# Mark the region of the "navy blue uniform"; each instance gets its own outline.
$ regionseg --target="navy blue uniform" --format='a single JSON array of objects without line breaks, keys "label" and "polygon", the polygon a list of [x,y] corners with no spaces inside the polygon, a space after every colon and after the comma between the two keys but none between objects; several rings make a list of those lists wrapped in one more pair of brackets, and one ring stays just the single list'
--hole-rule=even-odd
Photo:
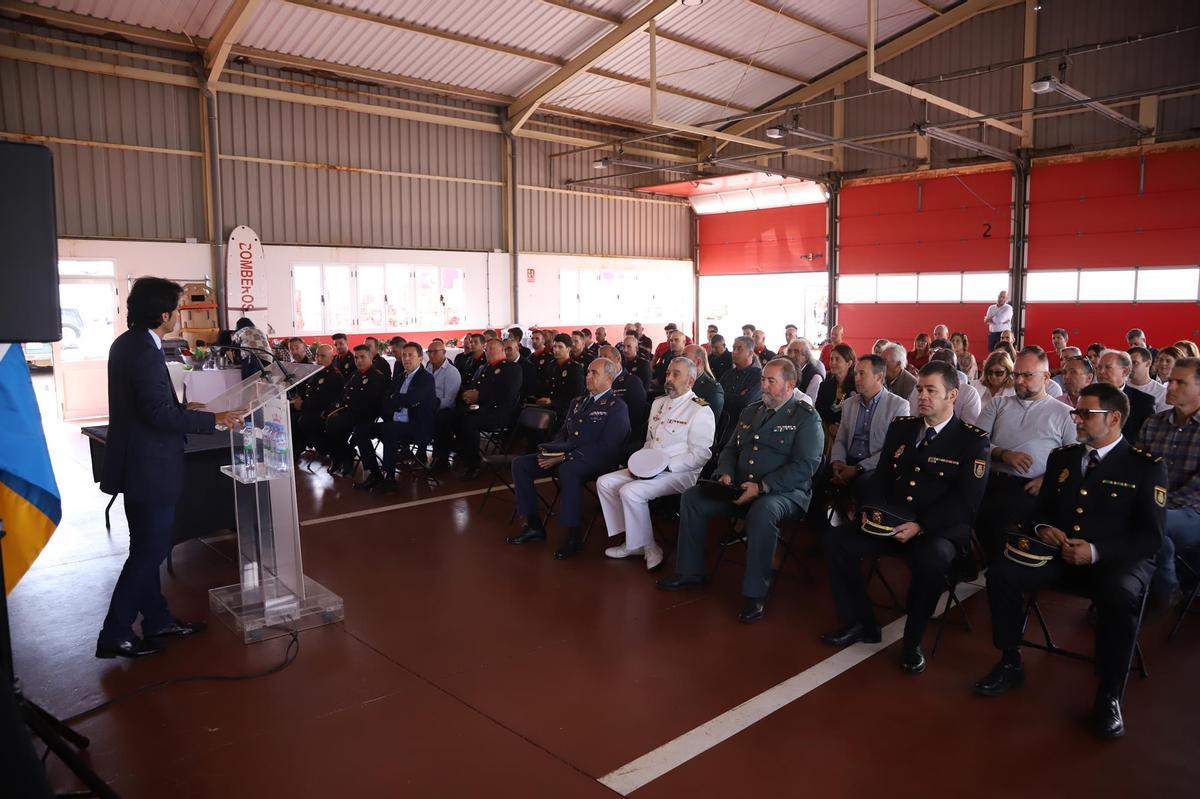
[{"label": "navy blue uniform", "polygon": [[760,400],[762,395],[761,380],[762,371],[760,367],[752,365],[742,369],[734,368],[727,372],[720,380],[724,393],[725,408],[723,413],[724,421],[718,419],[718,433],[722,444],[746,407]]},{"label": "navy blue uniform", "polygon": [[575,529],[580,525],[583,484],[615,469],[619,463],[622,447],[630,431],[628,407],[609,390],[595,400],[591,395],[578,397],[572,402],[564,424],[557,434],[546,446],[567,453],[562,462],[551,469],[542,469],[537,465],[538,454],[521,455],[513,462],[512,473],[518,512],[527,517],[535,515],[538,509],[538,499],[534,479],[556,474],[560,485],[559,517],[563,525]]},{"label": "navy blue uniform", "polygon": [[140,612],[143,618],[142,629],[146,635],[169,626],[174,621],[160,587],[159,567],[170,550],[175,507],[183,488],[185,435],[212,433],[215,429],[214,413],[189,410],[176,398],[162,352],[148,329],[138,327],[127,330],[114,341],[109,352],[108,385],[110,416],[101,490],[112,495],[123,493],[130,537],[130,551],[115,587],[99,639],[99,645],[113,647],[134,637],[132,626]]},{"label": "navy blue uniform", "polygon": [[329,413],[326,418],[327,444],[335,464],[352,462],[351,450],[348,438],[352,433],[359,450],[360,459],[366,468],[375,462],[374,450],[370,443],[374,423],[380,412],[382,400],[388,385],[388,380],[373,367],[365,371],[357,370],[346,383],[340,401]]},{"label": "navy blue uniform", "polygon": [[645,386],[638,377],[623,369],[613,381],[611,389],[614,395],[626,403],[628,411],[631,429],[635,432],[643,431],[647,423],[649,408]]},{"label": "navy blue uniform", "polygon": [[323,443],[324,433],[324,414],[337,403],[342,395],[344,387],[344,380],[341,373],[332,365],[304,382],[298,389],[302,407],[295,414],[293,425],[294,449],[296,453],[300,453],[309,446],[319,446]]},{"label": "navy blue uniform", "polygon": [[539,395],[551,399],[551,406],[557,413],[560,420],[564,419],[573,400],[586,392],[585,370],[579,363],[569,360],[564,363],[553,361],[543,374],[543,393]]},{"label": "navy blue uniform", "polygon": [[649,354],[643,351],[639,350],[634,357],[630,358],[623,354],[622,357],[622,368],[634,375],[642,382],[645,389],[648,392],[650,388],[651,378],[651,371],[650,358]]},{"label": "navy blue uniform", "polygon": [[693,392],[707,403],[711,410],[715,420],[720,420],[725,404],[725,396],[723,386],[711,376],[701,372],[697,377],[692,388]]},{"label": "navy blue uniform", "polygon": [[724,375],[733,369],[732,353],[728,348],[725,352],[718,354],[710,352],[708,356],[710,368],[718,381],[722,379]]},{"label": "navy blue uniform", "polygon": [[480,462],[480,430],[493,431],[508,427],[512,423],[520,395],[522,372],[517,364],[502,360],[494,364],[486,364],[469,388],[477,390],[479,394],[474,409],[460,401],[456,409],[456,441],[455,448],[459,462],[469,469],[478,467]]}]

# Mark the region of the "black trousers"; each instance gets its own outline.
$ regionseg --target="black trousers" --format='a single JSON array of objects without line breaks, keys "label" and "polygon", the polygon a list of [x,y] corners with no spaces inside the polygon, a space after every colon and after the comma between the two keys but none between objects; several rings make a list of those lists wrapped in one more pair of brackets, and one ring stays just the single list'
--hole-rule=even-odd
[{"label": "black trousers", "polygon": [[992,471],[989,476],[984,496],[975,518],[975,529],[988,564],[994,563],[1001,556],[1008,531],[1031,516],[1038,498],[1023,489],[1030,479]]},{"label": "black trousers", "polygon": [[1041,567],[1027,567],[1000,557],[988,572],[987,588],[992,620],[994,646],[1002,651],[1018,649],[1022,640],[1025,616],[1024,592],[1058,588],[1088,596],[1098,609],[1095,639],[1095,668],[1103,691],[1117,695],[1122,694],[1135,645],[1143,592],[1147,590],[1154,571],[1153,558],[1132,562],[1102,562],[1089,566],[1071,566],[1056,558]]},{"label": "black trousers", "polygon": [[142,618],[142,630],[144,635],[160,630],[172,623],[173,618],[161,590],[160,568],[171,548],[172,532],[176,509],[174,503],[144,502],[131,500],[125,496],[124,503],[130,536],[129,554],[115,586],[108,611],[99,638],[100,643],[111,646],[133,637],[132,625],[140,614]]},{"label": "black trousers", "polygon": [[947,588],[946,579],[959,548],[951,540],[924,532],[903,544],[890,538],[872,536],[857,529],[847,527],[834,532],[827,539],[827,557],[833,594],[840,624],[846,626],[858,623],[873,625],[877,624],[861,565],[863,559],[892,555],[904,558],[911,574],[904,639],[905,647],[918,646],[941,595]]},{"label": "black trousers", "polygon": [[435,416],[433,443],[433,455],[436,460],[448,460],[454,441],[456,413],[454,407],[439,409]]},{"label": "black trousers", "polygon": [[480,448],[480,430],[497,430],[505,427],[508,421],[503,414],[481,410],[472,410],[461,407],[457,410],[455,426],[455,450],[458,462],[469,468],[478,467],[481,461]]}]

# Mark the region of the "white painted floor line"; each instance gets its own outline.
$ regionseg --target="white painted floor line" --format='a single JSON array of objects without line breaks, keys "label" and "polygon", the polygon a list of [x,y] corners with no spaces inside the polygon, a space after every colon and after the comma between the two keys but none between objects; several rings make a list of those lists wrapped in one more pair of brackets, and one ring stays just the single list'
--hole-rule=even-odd
[{"label": "white painted floor line", "polygon": [[[626,796],[730,738],[852,668],[902,638],[906,617],[902,617],[882,628],[882,642],[875,644],[854,644],[715,718],[602,777],[597,781],[616,792]],[[983,587],[976,583],[962,583],[955,594],[963,601]],[[938,614],[945,608],[947,596],[939,603]]]},{"label": "white painted floor line", "polygon": [[[445,501],[484,494],[488,489],[484,488],[438,496],[430,497],[391,505],[302,521],[299,526],[311,526],[376,514]],[[512,494],[500,483],[491,489],[501,494]],[[543,478],[533,481],[537,484],[550,482],[552,478]]]}]

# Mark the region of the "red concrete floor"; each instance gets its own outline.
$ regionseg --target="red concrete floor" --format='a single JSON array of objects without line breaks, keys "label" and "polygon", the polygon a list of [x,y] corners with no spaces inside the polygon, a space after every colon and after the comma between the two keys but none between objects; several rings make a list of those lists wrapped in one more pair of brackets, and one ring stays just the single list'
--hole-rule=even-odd
[{"label": "red concrete floor", "polygon": [[[279,674],[249,682],[199,682],[156,689],[83,719],[75,726],[93,740],[89,755],[97,770],[125,797],[523,796],[572,797],[616,795],[595,780],[832,655],[816,639],[833,621],[824,569],[814,563],[812,582],[788,572],[777,587],[764,620],[749,628],[736,623],[741,564],[729,561],[706,592],[659,593],[639,561],[605,561],[603,522],[598,522],[585,555],[565,563],[552,560],[558,528],[547,545],[508,547],[510,494],[498,494],[480,514],[478,495],[321,524],[320,518],[394,504],[431,492],[375,498],[345,489],[345,480],[303,475],[300,499],[307,573],[345,598],[346,623],[301,633],[298,659]],[[1195,744],[1185,725],[1200,713],[1200,696],[1189,684],[1200,663],[1200,618],[1168,646],[1162,621],[1151,625],[1143,637],[1151,678],[1130,683],[1127,739],[1108,745],[1093,740],[1082,722],[1094,688],[1089,665],[1030,652],[1028,687],[1007,697],[985,701],[969,695],[969,685],[993,663],[984,598],[978,594],[966,603],[976,627],[971,634],[952,624],[926,675],[900,675],[894,645],[634,793],[650,797],[796,792],[855,797],[884,788],[889,795],[1073,795],[1181,795],[1200,778]],[[69,426],[48,426],[66,506],[64,524],[10,598],[17,666],[29,696],[63,718],[149,683],[184,675],[257,672],[280,662],[287,639],[246,646],[219,624],[202,637],[175,642],[165,655],[135,662],[97,661],[91,651],[128,540],[119,503],[113,508],[113,535],[105,535],[101,510],[106,499],[90,481],[85,444]],[[176,578],[163,577],[173,608],[186,619],[206,616],[207,588],[235,581],[230,541],[185,543],[175,550]],[[1047,602],[1048,617],[1067,643],[1089,646],[1080,606]],[[79,787],[53,756],[48,771],[58,789]],[[484,486],[449,479],[435,493],[441,496]]]}]

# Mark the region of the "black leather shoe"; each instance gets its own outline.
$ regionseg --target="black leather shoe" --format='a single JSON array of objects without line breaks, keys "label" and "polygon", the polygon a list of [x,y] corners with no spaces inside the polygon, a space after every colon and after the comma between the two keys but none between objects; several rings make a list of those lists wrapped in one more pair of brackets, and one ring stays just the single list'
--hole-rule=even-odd
[{"label": "black leather shoe", "polygon": [[974,688],[975,694],[983,696],[999,696],[1014,688],[1018,688],[1024,685],[1025,679],[1023,665],[1008,663],[1001,661],[983,678],[976,682]]},{"label": "black leather shoe", "polygon": [[582,551],[582,543],[578,538],[570,537],[564,544],[555,551],[554,556],[555,560],[564,560],[572,557],[578,554]]},{"label": "black leather shoe", "polygon": [[1097,696],[1093,712],[1093,726],[1095,734],[1101,739],[1114,740],[1123,736],[1125,730],[1119,697],[1102,691]]},{"label": "black leather shoe", "polygon": [[762,599],[750,598],[746,598],[744,605],[738,615],[739,622],[746,624],[753,624],[763,617],[765,609],[765,601]]},{"label": "black leather shoe", "polygon": [[380,485],[383,481],[382,475],[373,472],[362,481],[354,484],[352,488],[362,491],[369,491]]},{"label": "black leather shoe", "polygon": [[165,651],[165,646],[160,643],[142,639],[133,638],[128,640],[122,641],[114,645],[109,645],[98,642],[95,654],[96,658],[109,659],[118,657],[137,658],[156,654]]},{"label": "black leather shoe", "polygon": [[857,623],[840,630],[822,635],[821,639],[824,643],[837,647],[844,647],[859,642],[872,644],[881,642],[881,629],[876,625],[869,625]]},{"label": "black leather shoe", "polygon": [[656,582],[656,586],[659,590],[668,591],[679,591],[688,590],[701,587],[704,582],[703,577],[674,575],[674,576],[661,579]]},{"label": "black leather shoe", "polygon": [[926,669],[926,659],[920,646],[919,645],[911,648],[905,647],[903,653],[900,667],[903,672],[911,674],[920,674]]},{"label": "black leather shoe", "polygon": [[205,632],[209,628],[206,622],[185,622],[175,618],[170,625],[153,632],[147,633],[146,638],[177,637],[181,637],[188,636]]},{"label": "black leather shoe", "polygon": [[542,528],[535,528],[527,525],[524,526],[519,534],[507,538],[506,543],[518,545],[534,542],[544,542],[546,539],[546,531]]}]

